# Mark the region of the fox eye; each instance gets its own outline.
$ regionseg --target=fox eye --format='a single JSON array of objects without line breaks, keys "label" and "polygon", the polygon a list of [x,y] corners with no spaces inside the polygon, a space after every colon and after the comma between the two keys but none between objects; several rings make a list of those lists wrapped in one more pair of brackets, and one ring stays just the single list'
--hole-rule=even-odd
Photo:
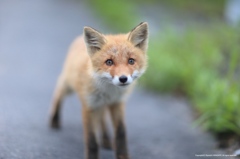
[{"label": "fox eye", "polygon": [[131,58],[128,60],[128,62],[131,66],[132,65],[135,63],[135,60]]},{"label": "fox eye", "polygon": [[107,63],[105,64],[109,66],[113,65],[113,60],[109,59],[108,60],[107,59],[105,63]]}]

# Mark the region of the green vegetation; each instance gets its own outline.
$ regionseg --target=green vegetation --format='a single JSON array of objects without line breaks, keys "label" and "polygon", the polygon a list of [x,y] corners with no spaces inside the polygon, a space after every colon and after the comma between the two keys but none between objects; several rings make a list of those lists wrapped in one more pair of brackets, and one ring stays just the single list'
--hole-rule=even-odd
[{"label": "green vegetation", "polygon": [[91,7],[97,12],[94,13],[98,14],[101,19],[105,21],[109,26],[112,26],[112,30],[120,32],[127,32],[133,25],[131,24],[135,24],[138,23],[136,17],[136,9],[134,5],[135,4],[130,1],[124,0],[117,1],[117,0],[112,1],[106,0],[89,0],[88,2]]},{"label": "green vegetation", "polygon": [[227,0],[199,0],[201,1],[197,0],[161,0],[159,1],[165,4],[165,5],[173,7],[175,10],[182,11],[189,13],[193,13],[209,17],[216,16],[220,17],[223,16],[224,12],[224,8],[226,1]]},{"label": "green vegetation", "polygon": [[185,33],[180,35],[171,30],[163,35],[159,35],[160,39],[156,38],[152,38],[149,48],[149,68],[142,79],[142,82],[146,87],[156,91],[167,92],[181,92],[188,96],[201,115],[197,122],[202,124],[204,128],[215,133],[229,132],[234,132],[240,134],[240,108],[240,89],[239,76],[236,72],[240,62],[240,46],[238,43],[240,39],[240,35],[236,34],[240,29],[225,27],[216,27],[212,28],[197,28],[189,30]]},{"label": "green vegetation", "polygon": [[[199,112],[199,117],[196,123],[200,124],[206,129],[214,133],[233,132],[240,135],[240,105],[240,84],[239,80],[240,74],[240,27],[231,27],[221,23],[217,23],[202,27],[189,27],[182,33],[172,30],[161,30],[161,34],[151,38],[149,44],[149,67],[141,82],[146,88],[159,92],[165,92],[172,93],[179,92],[185,95],[192,101],[193,105]],[[91,0],[92,5],[98,14],[105,19],[112,28],[121,31],[127,31],[137,24],[136,20],[138,19],[136,12],[137,1],[130,2],[125,0],[121,1],[97,1]],[[206,0],[200,1],[192,1],[186,0],[180,1],[176,0],[162,1],[174,5],[179,9],[193,5],[204,12],[211,6],[214,14],[222,14],[225,0],[214,1],[215,3]],[[152,0],[151,4],[157,0]]]}]

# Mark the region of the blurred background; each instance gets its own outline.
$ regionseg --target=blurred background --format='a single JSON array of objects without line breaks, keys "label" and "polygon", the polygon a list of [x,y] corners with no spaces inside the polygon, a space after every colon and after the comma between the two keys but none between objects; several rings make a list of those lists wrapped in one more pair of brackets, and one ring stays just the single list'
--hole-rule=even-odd
[{"label": "blurred background", "polygon": [[[130,100],[127,115],[129,127],[130,144],[135,145],[130,150],[135,158],[156,158],[160,156],[166,158],[176,158],[192,159],[195,154],[217,149],[213,145],[217,144],[219,148],[227,148],[228,153],[232,153],[239,148],[240,134],[240,17],[240,0],[151,0],[147,1],[141,0],[126,1],[94,0],[83,1],[79,0],[39,1],[21,0],[0,0],[0,158],[57,158],[78,158],[83,155],[82,134],[79,103],[76,97],[72,99],[67,99],[66,105],[76,105],[63,108],[65,112],[63,123],[65,129],[56,134],[47,128],[47,115],[55,83],[60,72],[69,45],[74,38],[82,33],[83,26],[90,26],[105,33],[124,33],[129,31],[142,21],[147,21],[150,27],[149,56],[149,66],[147,71],[140,81],[139,86]],[[147,119],[144,126],[138,121],[136,117]],[[144,102],[149,107],[139,106],[138,110],[130,105],[140,105]],[[110,158],[107,152],[104,152],[105,158]],[[210,132],[210,137],[202,132]],[[166,147],[162,151],[156,147]],[[181,134],[178,139],[172,137]],[[172,135],[169,139],[166,134]],[[180,146],[185,145],[186,150]],[[152,135],[149,140],[148,134]],[[144,152],[139,154],[139,150]],[[209,145],[208,140],[212,141]]]}]

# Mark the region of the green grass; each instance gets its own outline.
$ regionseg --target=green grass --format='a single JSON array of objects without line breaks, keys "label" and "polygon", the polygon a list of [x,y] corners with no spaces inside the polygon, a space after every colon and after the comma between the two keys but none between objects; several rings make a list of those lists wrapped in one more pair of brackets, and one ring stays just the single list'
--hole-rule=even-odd
[{"label": "green grass", "polygon": [[168,6],[172,7],[177,10],[185,12],[198,14],[206,17],[213,16],[220,16],[220,17],[224,15],[224,8],[226,1],[226,0],[188,0],[160,0],[160,2],[161,2]]},{"label": "green grass", "polygon": [[188,96],[201,115],[197,122],[201,124],[207,130],[209,130],[215,133],[230,132],[236,133],[240,135],[240,108],[240,90],[239,75],[235,71],[240,68],[240,46],[238,43],[240,39],[240,35],[235,34],[240,31],[239,28],[233,28],[226,26],[220,25],[221,27],[206,28],[202,29],[198,28],[190,29],[184,34],[178,34],[173,31],[165,32],[165,35],[161,34],[160,39],[156,37],[151,39],[149,49],[149,67],[141,82],[147,88],[160,92],[181,92]]},{"label": "green grass", "polygon": [[135,5],[132,1],[122,0],[112,0],[114,1],[108,0],[89,0],[88,2],[91,7],[92,7],[96,14],[110,26],[112,26],[112,30],[120,32],[128,32],[129,30],[129,28],[132,28],[135,24],[139,23],[138,22],[136,18],[136,9],[134,5]]},{"label": "green grass", "polygon": [[[199,112],[199,117],[195,123],[201,124],[203,128],[214,133],[231,132],[240,135],[240,84],[239,80],[240,76],[240,27],[231,27],[220,23],[216,23],[209,26],[205,27],[190,27],[186,29],[184,33],[179,34],[176,30],[161,30],[161,34],[150,38],[149,47],[149,66],[147,71],[140,81],[145,88],[158,92],[171,93],[180,92],[187,96],[192,103],[193,107]],[[104,0],[102,1],[90,0],[91,5],[95,11],[114,31],[127,32],[137,24],[138,16],[136,10],[136,6],[143,1],[110,1]],[[162,0],[162,2],[167,3],[180,10],[185,8],[190,12],[199,12],[211,16],[222,16],[225,0],[212,0],[211,2],[206,0],[201,1],[185,0],[181,1],[175,0]],[[152,0],[147,3],[156,3],[156,0]]]}]

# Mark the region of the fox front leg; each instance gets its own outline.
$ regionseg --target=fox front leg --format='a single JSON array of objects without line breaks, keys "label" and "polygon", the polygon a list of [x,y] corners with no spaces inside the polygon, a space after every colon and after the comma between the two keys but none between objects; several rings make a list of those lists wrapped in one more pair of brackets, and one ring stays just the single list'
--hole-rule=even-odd
[{"label": "fox front leg", "polygon": [[126,130],[124,120],[124,104],[122,103],[118,103],[110,106],[110,111],[113,124],[114,128],[115,138],[115,154],[117,159],[129,159],[128,151],[127,147],[127,143]]},{"label": "fox front leg", "polygon": [[101,146],[106,149],[110,150],[112,149],[112,145],[111,140],[109,135],[109,131],[107,127],[106,118],[108,109],[104,109],[102,114],[100,118],[101,139]]},{"label": "fox front leg", "polygon": [[96,116],[98,116],[98,112],[93,110],[89,110],[85,107],[87,106],[83,106],[82,114],[83,120],[84,131],[85,147],[85,159],[99,159],[99,147],[97,142],[96,127],[95,129]]}]

